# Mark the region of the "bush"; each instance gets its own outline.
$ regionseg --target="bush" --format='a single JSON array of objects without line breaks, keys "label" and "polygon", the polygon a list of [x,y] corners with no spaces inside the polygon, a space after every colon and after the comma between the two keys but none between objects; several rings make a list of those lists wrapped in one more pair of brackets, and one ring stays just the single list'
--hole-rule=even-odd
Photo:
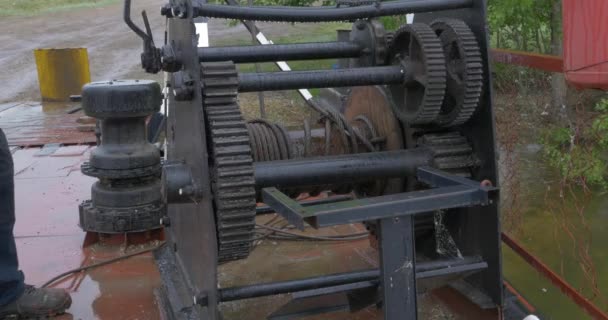
[{"label": "bush", "polygon": [[544,155],[550,166],[559,171],[563,181],[599,187],[608,190],[607,168],[605,157],[608,150],[608,98],[604,98],[596,104],[594,109],[597,113],[589,125],[584,122],[577,127],[554,127],[547,130],[543,137]]}]

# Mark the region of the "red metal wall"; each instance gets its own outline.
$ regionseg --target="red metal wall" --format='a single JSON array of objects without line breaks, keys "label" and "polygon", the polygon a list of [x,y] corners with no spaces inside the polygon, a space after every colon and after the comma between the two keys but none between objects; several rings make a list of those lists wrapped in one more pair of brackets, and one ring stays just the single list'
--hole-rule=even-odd
[{"label": "red metal wall", "polygon": [[608,0],[563,0],[563,28],[564,50],[563,54],[564,70],[567,80],[577,88],[595,88],[608,90]]}]

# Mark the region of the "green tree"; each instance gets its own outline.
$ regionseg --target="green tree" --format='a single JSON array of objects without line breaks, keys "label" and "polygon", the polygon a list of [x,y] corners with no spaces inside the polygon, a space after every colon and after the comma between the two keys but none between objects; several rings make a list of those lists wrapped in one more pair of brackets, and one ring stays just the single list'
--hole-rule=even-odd
[{"label": "green tree", "polygon": [[[561,0],[490,0],[488,18],[491,30],[493,47],[502,48],[562,56],[562,23]],[[555,115],[558,122],[567,123],[568,111],[565,107],[566,103],[567,86],[563,74],[556,73],[551,75],[551,104],[554,111],[550,113]]]}]

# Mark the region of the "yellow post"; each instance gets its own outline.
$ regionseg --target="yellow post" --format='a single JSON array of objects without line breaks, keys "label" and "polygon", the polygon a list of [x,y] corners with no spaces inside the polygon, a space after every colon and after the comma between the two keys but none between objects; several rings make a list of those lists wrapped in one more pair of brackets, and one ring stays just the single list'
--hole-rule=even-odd
[{"label": "yellow post", "polygon": [[34,53],[37,67],[40,90],[43,101],[68,101],[70,95],[80,95],[83,85],[91,81],[88,60],[87,48],[66,48],[64,49],[35,49]]}]

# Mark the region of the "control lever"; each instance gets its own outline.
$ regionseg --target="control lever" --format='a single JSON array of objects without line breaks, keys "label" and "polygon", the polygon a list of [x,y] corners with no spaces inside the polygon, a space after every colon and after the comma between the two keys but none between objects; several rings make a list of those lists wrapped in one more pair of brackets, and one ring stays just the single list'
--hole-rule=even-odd
[{"label": "control lever", "polygon": [[142,16],[146,30],[145,32],[136,25],[134,23],[131,19],[131,0],[125,0],[124,3],[123,18],[128,27],[140,37],[143,41],[143,52],[141,55],[141,61],[142,67],[149,73],[157,73],[162,70],[161,55],[161,49],[155,47],[155,46],[148,18],[145,10],[142,11]]}]

